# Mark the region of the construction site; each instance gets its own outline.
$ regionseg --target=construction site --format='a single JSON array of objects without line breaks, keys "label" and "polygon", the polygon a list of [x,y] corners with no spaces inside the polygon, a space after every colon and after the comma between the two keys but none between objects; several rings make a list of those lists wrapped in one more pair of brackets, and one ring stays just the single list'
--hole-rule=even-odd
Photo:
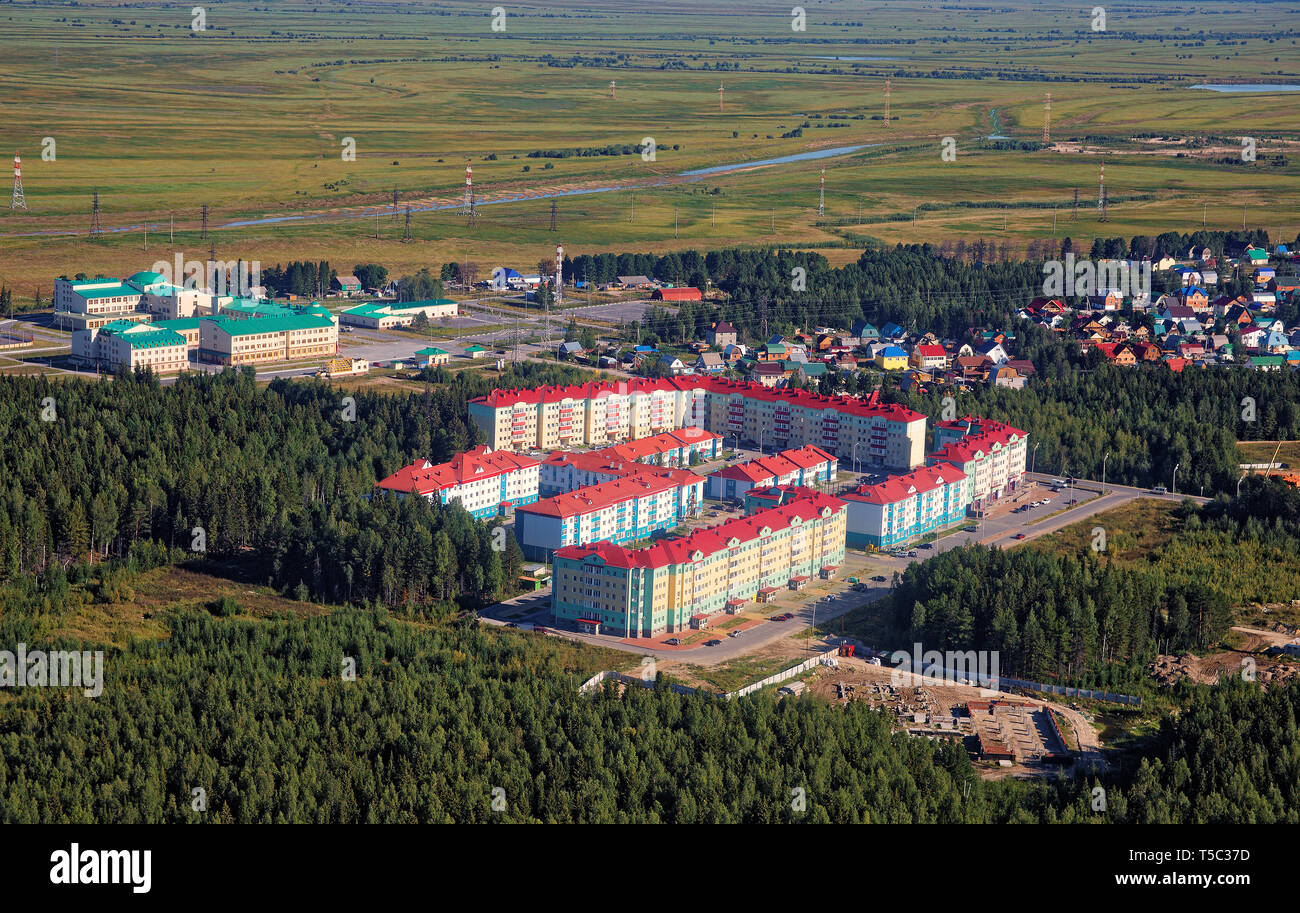
[{"label": "construction site", "polygon": [[[1046,702],[969,685],[939,681],[879,664],[879,660],[842,656],[837,667],[820,669],[811,685],[812,693],[839,704],[861,701],[892,716],[896,729],[921,738],[960,740],[975,760],[986,762],[988,776],[1006,775],[1037,776],[1074,761],[1075,753],[1069,745],[1097,746],[1095,730],[1080,714],[1062,707],[1052,708]],[[1069,735],[1060,732],[1053,709],[1068,721]]]}]

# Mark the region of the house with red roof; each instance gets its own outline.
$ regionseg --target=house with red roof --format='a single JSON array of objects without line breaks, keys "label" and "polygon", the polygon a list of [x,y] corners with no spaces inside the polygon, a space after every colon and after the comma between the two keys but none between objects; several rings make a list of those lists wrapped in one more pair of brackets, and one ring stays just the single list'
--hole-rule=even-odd
[{"label": "house with red roof", "polygon": [[929,371],[946,369],[949,364],[949,355],[942,345],[934,344],[919,344],[914,346],[909,357],[909,362],[913,367]]},{"label": "house with red roof", "polygon": [[505,451],[495,451],[481,445],[455,457],[447,463],[435,465],[425,460],[418,460],[376,483],[378,488],[393,492],[402,497],[414,493],[445,504],[458,503],[477,519],[484,519],[509,513],[514,509],[538,501],[540,462],[530,457]]}]

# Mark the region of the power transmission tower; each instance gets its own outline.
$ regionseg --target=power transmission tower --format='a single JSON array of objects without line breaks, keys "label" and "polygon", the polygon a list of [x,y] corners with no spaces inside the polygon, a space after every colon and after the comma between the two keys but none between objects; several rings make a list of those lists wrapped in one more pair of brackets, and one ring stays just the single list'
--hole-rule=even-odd
[{"label": "power transmission tower", "polygon": [[1108,191],[1103,186],[1101,194],[1101,211],[1100,222],[1109,222],[1107,209],[1108,199]]},{"label": "power transmission tower", "polygon": [[725,91],[725,86],[722,84],[720,84],[719,89],[719,112],[722,113],[723,109],[723,94]]},{"label": "power transmission tower", "polygon": [[1050,142],[1050,124],[1051,102],[1051,94],[1049,91],[1046,95],[1044,120],[1043,131],[1043,144],[1046,145]]},{"label": "power transmission tower", "polygon": [[11,210],[21,209],[26,211],[29,208],[25,202],[25,198],[21,176],[21,162],[19,154],[16,151],[14,159],[14,180],[11,201]]},{"label": "power transmission tower", "polygon": [[553,232],[557,230],[557,202],[553,199],[550,204],[550,215],[549,230]]},{"label": "power transmission tower", "polygon": [[200,239],[205,241],[208,237],[208,220],[209,208],[207,204],[203,204],[201,208],[201,234]]},{"label": "power transmission tower", "polygon": [[616,97],[615,91],[616,89],[616,82],[613,80],[611,80],[610,85],[610,98],[613,99]]},{"label": "power transmission tower", "polygon": [[1078,216],[1078,212],[1079,192],[1077,186],[1074,190],[1073,199],[1073,212],[1071,221],[1076,221]]},{"label": "power transmission tower", "polygon": [[93,196],[90,231],[90,239],[97,240],[102,237],[102,228],[100,222],[100,209],[98,191],[96,187]]},{"label": "power transmission tower", "polygon": [[476,198],[475,194],[471,193],[467,224],[470,227],[476,227],[479,213],[476,204]]},{"label": "power transmission tower", "polygon": [[402,240],[404,242],[409,242],[411,239],[411,214],[410,205],[408,204],[405,208],[405,222]]},{"label": "power transmission tower", "polygon": [[891,119],[890,118],[891,78],[886,76],[884,98],[884,122],[887,127]]},{"label": "power transmission tower", "polygon": [[1100,163],[1099,186],[1098,199],[1097,206],[1099,213],[1104,213],[1105,186],[1104,181],[1104,159]]},{"label": "power transmission tower", "polygon": [[825,215],[824,203],[825,167],[822,165],[820,176],[819,202],[817,214],[819,218]]}]

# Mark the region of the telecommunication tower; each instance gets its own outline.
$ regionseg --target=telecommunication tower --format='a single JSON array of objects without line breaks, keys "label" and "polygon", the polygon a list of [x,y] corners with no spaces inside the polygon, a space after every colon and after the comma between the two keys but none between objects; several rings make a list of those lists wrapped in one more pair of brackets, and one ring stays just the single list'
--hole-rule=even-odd
[{"label": "telecommunication tower", "polygon": [[472,166],[467,162],[466,173],[464,202],[461,214],[466,215],[472,215],[474,206],[472,178]]},{"label": "telecommunication tower", "polygon": [[28,210],[28,206],[25,202],[25,197],[21,177],[21,160],[19,155],[16,151],[14,159],[14,180],[11,201],[11,210],[18,210],[16,209]]}]

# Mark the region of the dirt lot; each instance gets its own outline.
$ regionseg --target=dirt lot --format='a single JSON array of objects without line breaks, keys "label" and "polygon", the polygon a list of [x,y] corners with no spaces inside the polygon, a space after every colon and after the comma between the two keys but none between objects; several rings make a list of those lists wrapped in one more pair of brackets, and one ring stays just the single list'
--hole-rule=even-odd
[{"label": "dirt lot", "polygon": [[1233,631],[1245,639],[1239,649],[1222,651],[1204,656],[1187,655],[1160,655],[1147,669],[1160,685],[1170,686],[1185,677],[1201,684],[1214,684],[1223,674],[1234,675],[1241,673],[1244,661],[1253,661],[1256,681],[1266,685],[1276,682],[1284,682],[1300,678],[1300,662],[1271,658],[1263,652],[1271,647],[1277,647],[1294,640],[1294,630],[1285,628],[1275,631],[1236,626]]}]

